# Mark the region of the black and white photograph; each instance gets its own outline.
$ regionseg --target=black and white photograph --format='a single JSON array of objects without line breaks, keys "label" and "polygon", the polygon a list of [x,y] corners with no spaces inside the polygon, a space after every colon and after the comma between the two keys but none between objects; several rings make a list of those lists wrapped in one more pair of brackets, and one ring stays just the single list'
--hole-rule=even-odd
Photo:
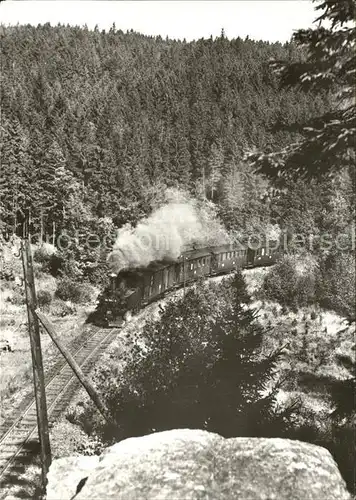
[{"label": "black and white photograph", "polygon": [[355,278],[356,0],[1,0],[0,11],[0,500],[356,500],[356,349]]}]

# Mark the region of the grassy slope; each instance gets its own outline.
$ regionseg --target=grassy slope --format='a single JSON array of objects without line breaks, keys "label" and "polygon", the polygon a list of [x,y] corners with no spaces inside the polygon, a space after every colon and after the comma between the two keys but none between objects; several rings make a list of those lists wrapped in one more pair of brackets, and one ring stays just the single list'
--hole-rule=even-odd
[{"label": "grassy slope", "polygon": [[[312,417],[316,422],[322,424],[332,408],[329,399],[328,392],[331,385],[334,381],[349,378],[349,373],[338,361],[339,354],[354,359],[353,349],[355,334],[355,328],[348,326],[343,317],[334,313],[311,307],[301,308],[295,313],[286,311],[277,303],[255,300],[252,305],[259,310],[259,320],[270,329],[270,333],[264,337],[263,352],[268,353],[284,346],[284,354],[281,359],[278,368],[278,373],[285,381],[278,398],[282,405],[298,398],[304,407],[303,414],[308,418]],[[252,294],[259,289],[267,270],[263,269],[257,269],[245,274],[249,290]]]}]

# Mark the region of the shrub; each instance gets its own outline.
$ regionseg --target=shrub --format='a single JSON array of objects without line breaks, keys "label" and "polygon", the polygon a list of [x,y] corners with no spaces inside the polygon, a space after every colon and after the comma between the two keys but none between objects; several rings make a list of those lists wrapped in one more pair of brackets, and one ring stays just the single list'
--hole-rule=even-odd
[{"label": "shrub", "polygon": [[58,276],[59,272],[63,265],[63,258],[58,254],[56,249],[54,246],[47,243],[44,243],[42,246],[35,249],[33,256],[34,261],[41,265],[41,270],[50,274],[55,277]]},{"label": "shrub", "polygon": [[52,301],[52,296],[50,292],[46,290],[39,290],[37,293],[37,301],[39,306],[41,307],[45,307],[50,305]]},{"label": "shrub", "polygon": [[48,243],[43,243],[40,247],[36,247],[33,253],[33,257],[35,262],[37,262],[42,263],[47,261],[52,255],[56,254],[56,248],[52,245]]},{"label": "shrub", "polygon": [[12,243],[4,242],[0,235],[0,254],[1,258],[0,273],[0,280],[8,281],[10,282],[23,275],[22,262],[20,255],[20,241],[17,237],[13,239]]},{"label": "shrub", "polygon": [[23,305],[26,303],[26,299],[24,291],[19,287],[17,287],[12,289],[10,294],[7,296],[6,301],[9,302],[14,305]]},{"label": "shrub", "polygon": [[86,279],[93,285],[99,287],[103,289],[107,287],[109,283],[109,279],[110,271],[107,261],[99,261],[90,266],[88,265],[85,267],[83,275],[84,279]]},{"label": "shrub", "polygon": [[51,449],[53,458],[59,458],[76,455],[94,455],[99,454],[102,450],[102,445],[97,438],[91,438],[86,434],[77,426],[72,424],[65,420],[61,420],[54,425],[51,431]]},{"label": "shrub", "polygon": [[334,253],[320,259],[320,270],[317,283],[316,292],[317,299],[321,307],[333,310],[338,313],[345,316],[350,317],[355,314],[355,260],[354,256],[348,254]]},{"label": "shrub", "polygon": [[55,293],[56,297],[57,297],[64,301],[70,301],[76,303],[84,303],[88,302],[92,299],[93,295],[93,289],[89,284],[85,283],[78,283],[74,281],[69,278],[62,278],[59,282]]},{"label": "shrub", "polygon": [[285,257],[271,269],[264,279],[263,290],[266,297],[270,300],[275,300],[285,307],[289,307],[295,310],[312,303],[314,299],[315,291],[315,278],[313,272],[304,272],[299,270],[295,259],[289,257]]},{"label": "shrub", "polygon": [[74,304],[68,301],[66,302],[60,299],[56,298],[52,300],[51,307],[51,312],[54,316],[65,317],[65,316],[75,314],[76,310],[76,308]]}]

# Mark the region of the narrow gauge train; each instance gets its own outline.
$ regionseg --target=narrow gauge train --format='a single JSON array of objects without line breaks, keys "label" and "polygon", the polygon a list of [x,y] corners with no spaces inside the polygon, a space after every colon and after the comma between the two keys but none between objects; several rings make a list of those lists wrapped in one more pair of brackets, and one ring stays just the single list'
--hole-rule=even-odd
[{"label": "narrow gauge train", "polygon": [[151,302],[162,296],[167,292],[180,287],[188,285],[200,277],[207,276],[213,276],[228,273],[238,268],[248,268],[271,265],[275,263],[279,253],[277,242],[270,242],[270,245],[261,246],[257,249],[232,244],[187,251],[183,253],[175,260],[156,261],[145,267],[135,268],[121,271],[117,274],[112,274],[110,284],[99,297],[98,307],[90,319],[93,322],[102,326],[120,324],[124,320],[129,319],[132,314]]}]

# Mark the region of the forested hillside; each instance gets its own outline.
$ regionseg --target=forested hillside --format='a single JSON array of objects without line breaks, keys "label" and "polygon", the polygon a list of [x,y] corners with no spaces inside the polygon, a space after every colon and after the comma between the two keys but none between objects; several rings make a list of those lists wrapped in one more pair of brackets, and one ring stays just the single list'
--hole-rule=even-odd
[{"label": "forested hillside", "polygon": [[280,89],[278,77],[269,68],[269,59],[302,60],[302,50],[291,44],[284,45],[238,39],[229,40],[222,34],[219,38],[188,43],[118,31],[114,27],[108,32],[64,26],[52,27],[48,24],[43,26],[1,27],[2,45],[1,157],[2,191],[1,207],[2,229],[12,235],[16,221],[15,214],[18,207],[31,209],[33,231],[51,234],[55,223],[55,231],[69,230],[78,223],[95,225],[98,218],[111,217],[116,227],[128,222],[134,223],[158,205],[165,187],[178,187],[198,197],[203,194],[216,203],[227,226],[240,229],[271,219],[271,201],[264,197],[266,182],[254,174],[242,160],[244,150],[254,148],[270,152],[291,142],[292,133],[283,131],[277,126],[301,122],[328,109],[329,103],[326,94],[301,92],[296,89]]}]

